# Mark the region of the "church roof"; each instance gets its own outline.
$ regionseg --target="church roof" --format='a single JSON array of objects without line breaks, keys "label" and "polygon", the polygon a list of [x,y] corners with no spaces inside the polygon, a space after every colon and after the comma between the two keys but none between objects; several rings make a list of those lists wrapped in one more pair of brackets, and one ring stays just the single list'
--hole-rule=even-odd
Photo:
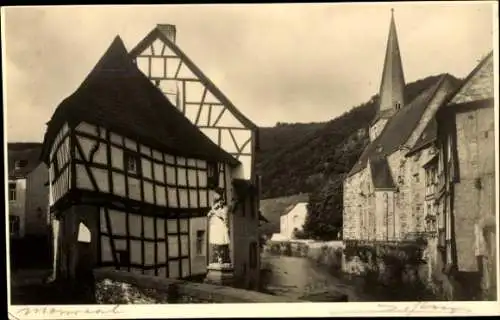
[{"label": "church roof", "polygon": [[370,161],[371,175],[375,190],[376,189],[394,189],[395,186],[391,171],[386,157],[382,156],[383,157],[373,157]]},{"label": "church roof", "polygon": [[392,11],[388,38],[381,82],[380,90],[379,94],[380,98],[379,103],[379,108],[380,116],[382,117],[385,110],[394,110],[396,103],[400,103],[401,108],[405,105],[404,96],[405,81],[401,57],[393,11]]},{"label": "church roof", "polygon": [[[215,144],[184,116],[151,82],[137,67],[128,53],[121,39],[117,36],[101,59],[76,91],[62,102],[57,108],[49,122],[44,141],[50,141],[54,139],[59,129],[66,120],[75,122],[84,121],[104,127],[158,149],[178,155],[188,156],[215,161],[222,161],[234,164],[239,163],[236,159]],[[45,150],[45,162],[49,150]]]},{"label": "church roof", "polygon": [[419,151],[428,146],[433,142],[434,142],[437,137],[437,122],[435,117],[433,117],[428,123],[426,127],[418,139],[413,147],[406,155],[407,157]]},{"label": "church roof", "polygon": [[438,93],[449,76],[445,74],[432,86],[425,90],[410,103],[399,110],[393,117],[389,119],[386,125],[378,137],[367,146],[361,155],[358,161],[350,171],[349,176],[353,175],[366,167],[368,159],[376,157],[387,156],[393,153],[402,147],[415,129],[424,113],[429,103],[433,98]]}]

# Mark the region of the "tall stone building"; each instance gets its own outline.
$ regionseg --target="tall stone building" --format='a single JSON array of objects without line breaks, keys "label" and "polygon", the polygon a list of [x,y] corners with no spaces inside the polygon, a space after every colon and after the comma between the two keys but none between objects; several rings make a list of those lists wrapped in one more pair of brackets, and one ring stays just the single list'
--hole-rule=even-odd
[{"label": "tall stone building", "polygon": [[437,121],[438,135],[434,145],[440,150],[435,159],[427,166],[428,180],[433,181],[435,186],[430,193],[435,200],[428,218],[428,230],[437,234],[435,242],[429,242],[431,255],[430,267],[434,269],[434,274],[439,274],[443,266],[447,276],[452,278],[453,289],[452,298],[467,298],[467,294],[480,293],[480,299],[496,300],[496,232],[495,203],[496,196],[495,179],[494,89],[493,54],[489,53],[478,65],[464,81],[460,87],[439,110],[436,117]]},{"label": "tall stone building", "polygon": [[379,97],[380,97],[377,113],[369,129],[370,142],[348,175],[344,183],[344,199],[343,230],[344,240],[358,240],[381,241],[410,239],[424,231],[425,171],[422,166],[436,151],[432,148],[421,148],[421,135],[427,132],[432,135],[433,119],[438,108],[449,94],[455,89],[449,76],[444,74],[433,85],[411,101],[406,101],[404,90],[405,86],[403,67],[398,41],[395,21],[392,13]]}]

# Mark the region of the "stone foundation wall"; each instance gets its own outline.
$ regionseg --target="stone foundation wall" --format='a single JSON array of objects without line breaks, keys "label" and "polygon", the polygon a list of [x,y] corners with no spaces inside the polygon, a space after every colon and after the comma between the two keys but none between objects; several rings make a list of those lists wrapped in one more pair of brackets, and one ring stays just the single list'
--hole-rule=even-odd
[{"label": "stone foundation wall", "polygon": [[258,292],[222,286],[200,283],[143,275],[122,271],[115,270],[108,268],[94,270],[95,283],[95,297],[98,304],[171,304],[194,303],[240,303],[247,302],[260,303],[269,302],[273,303],[280,302],[290,302],[290,298],[279,297]]}]

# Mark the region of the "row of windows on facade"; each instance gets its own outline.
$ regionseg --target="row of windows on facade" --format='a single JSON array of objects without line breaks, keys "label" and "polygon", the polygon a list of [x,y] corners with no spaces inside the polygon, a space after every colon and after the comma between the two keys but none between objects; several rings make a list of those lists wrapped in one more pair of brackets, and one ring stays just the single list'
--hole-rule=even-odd
[{"label": "row of windows on facade", "polygon": [[[124,152],[123,157],[126,172],[138,175],[143,175],[142,167],[141,165],[140,156],[129,152]],[[217,163],[211,162],[207,162],[207,182],[209,187],[213,188],[219,186],[219,172],[218,168]],[[61,169],[62,169],[58,162],[57,156],[55,157],[53,162],[54,170],[54,175],[57,176],[59,175]]]}]

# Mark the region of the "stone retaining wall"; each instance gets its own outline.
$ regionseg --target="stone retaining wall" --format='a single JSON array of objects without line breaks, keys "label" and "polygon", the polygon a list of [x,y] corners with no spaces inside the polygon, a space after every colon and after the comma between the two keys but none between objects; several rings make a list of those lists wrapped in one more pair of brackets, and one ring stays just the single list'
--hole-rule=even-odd
[{"label": "stone retaining wall", "polygon": [[289,298],[279,297],[258,292],[222,286],[171,279],[145,275],[141,275],[107,268],[102,268],[94,271],[94,275],[96,283],[95,290],[96,301],[100,304],[154,304],[159,303],[163,304],[186,303],[240,303],[247,302],[260,303],[269,302],[273,303],[282,302],[291,302]]}]

